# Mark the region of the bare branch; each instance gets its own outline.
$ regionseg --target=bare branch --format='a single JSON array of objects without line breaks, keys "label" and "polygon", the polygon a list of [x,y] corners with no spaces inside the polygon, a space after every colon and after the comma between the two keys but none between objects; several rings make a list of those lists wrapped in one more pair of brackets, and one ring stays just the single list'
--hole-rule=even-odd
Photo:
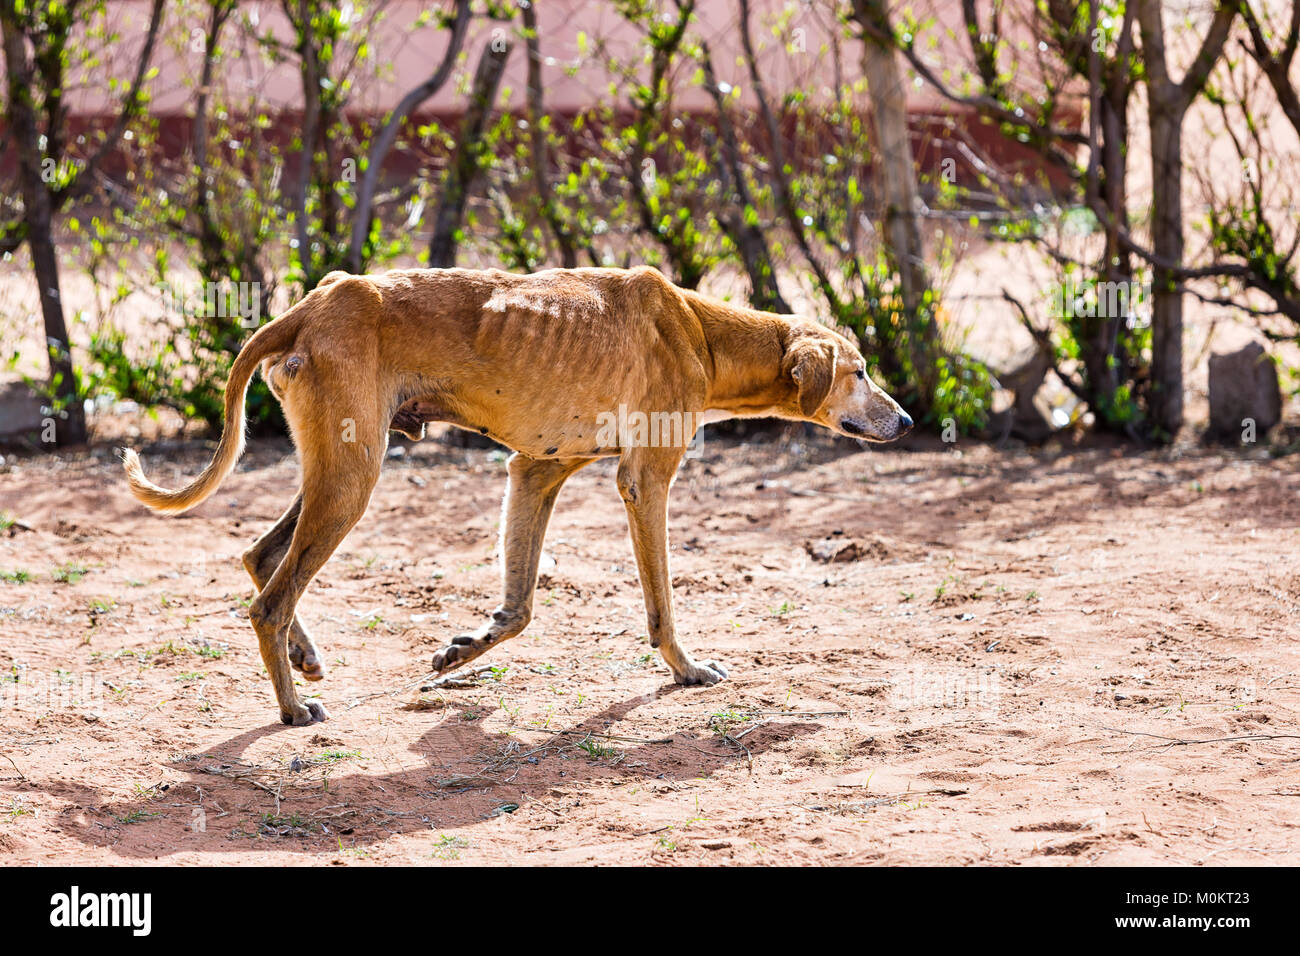
[{"label": "bare branch", "polygon": [[97,149],[76,172],[68,182],[52,193],[52,199],[57,209],[69,201],[85,195],[93,187],[93,177],[102,162],[110,152],[117,148],[128,126],[143,105],[143,86],[148,75],[150,62],[163,17],[164,0],[153,0],[145,41],[133,81],[116,121]]},{"label": "bare branch", "polygon": [[408,91],[389,116],[371,146],[367,160],[367,166],[357,198],[349,254],[349,266],[354,272],[363,269],[362,257],[366,239],[370,232],[375,193],[384,162],[394,143],[403,122],[420,104],[439,91],[445,84],[462,49],[471,17],[471,0],[456,0],[455,14],[447,47],[442,60],[431,76],[422,83]]}]

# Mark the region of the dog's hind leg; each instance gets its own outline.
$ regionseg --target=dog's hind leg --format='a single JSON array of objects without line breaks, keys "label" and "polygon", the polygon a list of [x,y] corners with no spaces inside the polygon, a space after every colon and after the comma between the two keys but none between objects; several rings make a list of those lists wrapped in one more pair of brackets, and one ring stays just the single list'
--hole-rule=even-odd
[{"label": "dog's hind leg", "polygon": [[450,671],[479,656],[495,645],[520,634],[530,622],[541,551],[546,529],[561,487],[566,478],[592,459],[537,460],[517,453],[509,460],[501,553],[504,587],[503,603],[493,612],[490,620],[475,632],[458,636],[434,654],[432,667],[439,672]]},{"label": "dog's hind leg", "polygon": [[[243,563],[259,592],[263,589],[287,552],[301,511],[302,497],[300,492],[279,521],[253,544],[243,555]],[[325,669],[319,651],[301,624],[296,613],[289,632],[288,653],[290,664],[302,673],[304,678],[310,681],[320,681],[325,675]]]},{"label": "dog's hind leg", "polygon": [[248,613],[258,636],[262,659],[273,684],[284,724],[305,725],[328,717],[320,703],[303,704],[294,688],[286,648],[286,639],[302,592],[363,514],[378,476],[385,447],[385,435],[381,431],[372,436],[357,436],[353,442],[336,443],[327,438],[299,442],[303,452],[303,486],[301,510],[288,550],[266,585],[251,605]]},{"label": "dog's hind leg", "polygon": [[687,685],[712,685],[725,679],[728,673],[723,666],[712,660],[696,661],[677,643],[668,557],[667,506],[669,489],[681,456],[681,449],[638,448],[624,454],[617,471],[617,484],[627,510],[632,541],[643,589],[651,645],[657,648],[672,671],[677,683]]}]

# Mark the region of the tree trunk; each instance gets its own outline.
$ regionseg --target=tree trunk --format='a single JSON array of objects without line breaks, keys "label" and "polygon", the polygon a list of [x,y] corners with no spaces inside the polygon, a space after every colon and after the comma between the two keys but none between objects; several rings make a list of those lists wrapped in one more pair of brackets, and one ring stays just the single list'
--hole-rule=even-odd
[{"label": "tree trunk", "polygon": [[434,219],[434,226],[429,249],[429,267],[434,268],[449,268],[455,265],[458,232],[462,223],[471,188],[481,170],[482,136],[496,96],[512,46],[511,42],[494,40],[487,44],[480,58],[471,90],[470,103],[464,118],[452,163],[446,174]]},{"label": "tree trunk", "polygon": [[[1152,425],[1161,431],[1166,439],[1175,436],[1183,423],[1183,297],[1172,269],[1158,264],[1153,267],[1152,324],[1152,375],[1151,412]],[[1184,249],[1181,184],[1182,180],[1181,139],[1182,112],[1177,103],[1161,103],[1153,92],[1149,99],[1153,181],[1152,250],[1156,258],[1174,268],[1182,263]]]},{"label": "tree trunk", "polygon": [[[38,174],[34,191],[24,182],[24,200],[28,205],[29,243],[39,294],[49,355],[51,389],[61,409],[56,413],[56,442],[60,447],[85,443],[88,435],[85,414],[71,352],[71,346],[65,322],[59,282],[57,252],[52,233],[52,213],[48,195]],[[20,156],[20,163],[26,164]]]},{"label": "tree trunk", "polygon": [[527,97],[531,153],[533,172],[541,213],[554,235],[564,268],[575,268],[577,264],[577,248],[570,231],[561,220],[549,179],[549,154],[546,129],[543,124],[545,119],[542,61],[535,6],[531,2],[523,5],[522,12],[525,31],[527,58]]},{"label": "tree trunk", "polygon": [[[1130,87],[1125,76],[1110,69],[1100,99],[1100,127],[1102,138],[1100,147],[1102,220],[1105,226],[1106,239],[1102,262],[1097,271],[1104,282],[1121,283],[1127,288],[1133,276],[1131,258],[1121,242],[1121,232],[1128,229],[1126,181],[1128,138],[1127,108]],[[1089,402],[1099,422],[1109,423],[1106,416],[1113,405],[1122,376],[1127,379],[1127,370],[1120,367],[1124,357],[1119,355],[1119,318],[1104,314],[1097,314],[1083,324],[1087,331],[1083,338],[1084,354],[1082,358],[1087,375]]]},{"label": "tree trunk", "polygon": [[1152,229],[1154,289],[1152,303],[1152,388],[1150,398],[1150,424],[1157,438],[1168,441],[1176,435],[1183,422],[1183,327],[1182,292],[1178,287],[1177,270],[1181,269],[1184,249],[1181,184],[1182,179],[1181,126],[1188,107],[1203,88],[1228,39],[1239,5],[1231,2],[1218,2],[1208,32],[1181,82],[1171,80],[1166,60],[1161,3],[1157,0],[1140,0],[1137,9],[1142,41],[1142,60],[1148,92],[1148,117],[1151,140],[1153,187]]},{"label": "tree trunk", "polygon": [[[904,307],[910,324],[908,342],[913,364],[918,374],[930,374],[933,368],[930,353],[937,337],[934,317],[929,311],[931,288],[925,262],[925,252],[918,217],[918,195],[915,168],[907,122],[906,85],[892,45],[875,30],[866,29],[863,38],[863,68],[871,101],[871,118],[879,159],[881,193],[884,205],[882,222],[888,257],[899,276]],[[855,14],[860,23],[874,25],[889,34],[887,0],[854,0]],[[931,394],[932,389],[924,388],[922,394]]]},{"label": "tree trunk", "polygon": [[60,291],[57,252],[53,238],[54,208],[48,187],[42,176],[43,156],[32,97],[32,70],[21,29],[8,8],[0,19],[8,76],[9,122],[8,139],[18,153],[20,187],[24,204],[23,219],[40,301],[49,358],[51,392],[60,410],[55,416],[55,443],[60,446],[83,444],[87,438],[87,426],[67,330]]},{"label": "tree trunk", "polygon": [[316,54],[312,20],[312,8],[307,0],[298,0],[300,72],[304,101],[299,162],[299,180],[296,185],[295,208],[297,240],[297,256],[300,266],[305,291],[310,291],[321,277],[315,275],[307,208],[317,141],[319,136],[321,111],[320,94],[320,74]]}]

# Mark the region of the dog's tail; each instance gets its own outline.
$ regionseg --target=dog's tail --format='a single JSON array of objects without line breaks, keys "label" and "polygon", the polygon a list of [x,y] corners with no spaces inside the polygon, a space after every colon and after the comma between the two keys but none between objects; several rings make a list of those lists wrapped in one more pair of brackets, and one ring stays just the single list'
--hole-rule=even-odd
[{"label": "dog's tail", "polygon": [[123,452],[123,463],[132,494],[152,509],[169,513],[180,513],[195,507],[213,494],[233,468],[243,451],[245,436],[244,407],[246,389],[260,361],[291,346],[308,312],[299,304],[262,327],[248,340],[235,359],[225,389],[225,418],[223,431],[214,457],[201,474],[185,488],[175,491],[164,489],[145,478],[137,452],[128,449]]}]

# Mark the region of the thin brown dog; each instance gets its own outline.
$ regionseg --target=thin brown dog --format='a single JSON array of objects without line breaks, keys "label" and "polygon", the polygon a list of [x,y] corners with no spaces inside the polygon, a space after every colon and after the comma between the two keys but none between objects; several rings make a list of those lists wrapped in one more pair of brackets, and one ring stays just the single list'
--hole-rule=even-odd
[{"label": "thin brown dog", "polygon": [[[617,486],[624,501],[644,594],[650,636],[679,683],[711,685],[727,677],[721,664],[692,658],[678,643],[673,615],[666,526],[669,487],[699,423],[733,417],[768,416],[809,421],[867,441],[889,441],[910,430],[912,419],[866,375],[862,355],[848,339],[811,320],[750,310],[677,288],[652,268],[552,270],[529,275],[459,269],[394,271],[370,278],[331,272],[305,299],[254,333],[236,358],[225,390],[225,427],[212,462],[186,489],[171,492],[147,481],[135,452],[125,452],[125,468],[133,495],[155,510],[181,513],[207,499],[231,471],[243,449],[244,391],[258,367],[282,406],[302,462],[301,490],[283,517],[244,554],[244,564],[260,592],[249,609],[284,722],[301,725],[327,717],[320,703],[304,703],[294,690],[290,663],[310,681],[324,677],[321,655],[295,615],[300,595],[366,509],[387,449],[389,428],[421,438],[425,422],[440,421],[480,432],[511,448],[502,536],[504,600],[480,630],[455,638],[433,656],[436,671],[452,670],[524,630],[530,620],[542,541],[559,490],[568,476],[597,458],[618,457]],[[614,417],[638,414],[686,423],[668,438],[636,428],[610,426]]]}]

